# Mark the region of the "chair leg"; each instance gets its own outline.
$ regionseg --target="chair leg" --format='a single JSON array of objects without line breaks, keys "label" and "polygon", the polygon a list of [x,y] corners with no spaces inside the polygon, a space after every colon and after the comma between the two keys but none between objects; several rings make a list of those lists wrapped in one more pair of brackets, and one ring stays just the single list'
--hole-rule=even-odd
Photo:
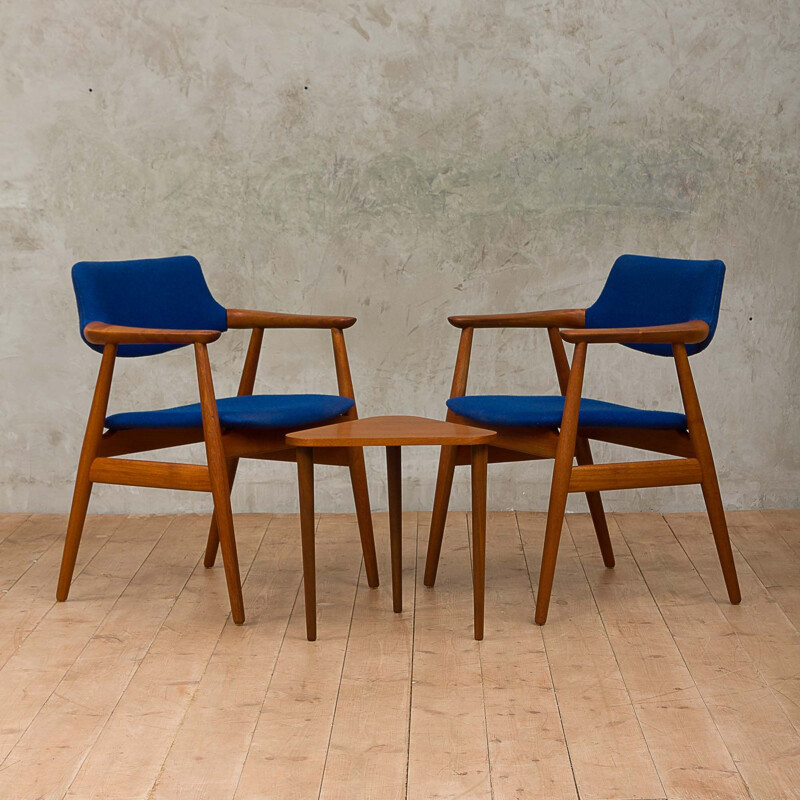
[{"label": "chair leg", "polygon": [[[616,564],[600,492],[586,492],[585,494],[604,564],[608,568],[613,568]],[[589,465],[594,464],[589,443],[586,439],[579,437],[576,442],[576,460],[579,465]]]},{"label": "chair leg", "polygon": [[473,585],[474,607],[474,640],[482,640],[484,635],[485,573],[486,530],[487,516],[487,479],[488,445],[478,445],[471,448],[472,527],[473,539]]},{"label": "chair leg", "polygon": [[705,476],[701,486],[714,539],[729,599],[732,604],[739,604],[742,599],[725,516],[715,468],[713,462],[709,465],[702,465]]},{"label": "chair leg", "polygon": [[304,594],[307,638],[310,642],[316,639],[316,592],[315,567],[314,475],[313,448],[300,447],[296,449],[299,495]]},{"label": "chair leg", "polygon": [[442,544],[453,480],[457,453],[457,447],[443,446],[441,450],[428,545],[424,577],[424,585],[431,587],[435,584]]},{"label": "chair leg", "polygon": [[741,602],[741,595],[713,458],[686,350],[684,344],[675,344],[673,348],[679,382],[687,418],[688,431],[698,460],[701,466],[703,479],[701,486],[730,602],[735,605]]},{"label": "chair leg", "polygon": [[386,452],[390,542],[393,604],[393,612],[402,613],[402,469],[401,446],[386,446]]},{"label": "chair leg", "polygon": [[59,602],[65,601],[68,597],[88,507],[93,484],[89,480],[88,464],[85,469],[79,469],[75,484],[58,582],[56,597]]},{"label": "chair leg", "polygon": [[230,498],[230,488],[228,480],[228,466],[225,457],[209,359],[206,344],[194,343],[207,461],[217,527],[233,620],[236,625],[244,624],[245,617],[240,575]]},{"label": "chair leg", "polygon": [[547,619],[562,528],[567,498],[572,459],[572,454],[563,457],[568,459],[566,471],[557,456],[554,466],[546,526],[535,613],[535,622],[540,625],[544,625]]},{"label": "chair leg", "polygon": [[366,575],[369,587],[375,588],[379,586],[379,577],[369,496],[363,448],[348,448],[348,462],[364,561]]},{"label": "chair leg", "polygon": [[[211,569],[215,564],[219,543],[219,534],[217,522],[216,511],[214,511],[210,525],[204,559],[204,566]],[[228,485],[231,491],[232,491],[239,460],[238,458],[232,458],[227,460]]]},{"label": "chair leg", "polygon": [[548,613],[554,575],[573,463],[576,451],[580,401],[586,355],[586,342],[580,342],[575,347],[566,390],[564,407],[555,457],[538,590],[535,615],[536,624],[543,625],[546,621]]},{"label": "chair leg", "polygon": [[68,525],[56,594],[57,601],[62,602],[67,599],[69,592],[93,484],[89,477],[92,464],[96,456],[103,432],[105,416],[107,409],[117,349],[117,345],[106,345],[104,349],[80,455]]},{"label": "chair leg", "polygon": [[[217,522],[217,527],[233,620],[236,625],[244,624],[245,616],[237,550],[236,546],[230,498],[224,464],[220,463],[215,470],[210,463],[212,489],[214,500],[214,515]],[[213,476],[216,470],[218,477]]]}]

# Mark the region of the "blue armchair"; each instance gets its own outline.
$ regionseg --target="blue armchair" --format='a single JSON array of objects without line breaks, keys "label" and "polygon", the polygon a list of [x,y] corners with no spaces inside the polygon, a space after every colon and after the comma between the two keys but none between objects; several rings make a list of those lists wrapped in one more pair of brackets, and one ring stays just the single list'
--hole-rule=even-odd
[{"label": "blue armchair", "polygon": [[[688,359],[707,347],[715,334],[725,270],[721,260],[695,261],[624,255],[617,259],[598,300],[590,308],[503,315],[455,316],[448,320],[462,331],[446,419],[491,428],[500,434],[490,449],[490,462],[554,458],[554,464],[535,616],[537,624],[546,623],[566,502],[569,492],[585,492],[605,566],[614,567],[614,558],[600,494],[604,490],[700,483],[730,601],[739,604],[741,597],[713,459]],[[466,395],[473,330],[496,327],[547,328],[561,396]],[[648,354],[674,358],[685,412],[647,410],[581,397],[588,343],[618,343]],[[457,447],[443,447],[441,451],[424,580],[431,587],[435,581],[455,465],[465,462]],[[667,459],[594,465],[589,440],[616,443],[672,456]],[[483,568],[485,543],[477,540],[473,556]],[[568,361],[563,341],[575,344],[572,365]],[[483,587],[475,587],[482,597]]]},{"label": "blue armchair", "polygon": [[[242,624],[245,618],[230,499],[230,493],[240,457],[295,461],[295,449],[285,443],[285,433],[330,421],[356,418],[356,408],[343,331],[357,321],[350,317],[328,317],[226,309],[211,296],[198,261],[191,256],[115,262],[80,262],[71,272],[79,311],[81,336],[87,345],[103,355],[79,462],[57,590],[57,600],[67,600],[93,483],[105,483],[211,492],[215,506],[203,563],[212,567],[220,544],[234,623]],[[263,331],[268,328],[314,328],[331,330],[339,395],[307,394],[293,395],[253,394]],[[194,349],[200,402],[158,410],[132,411],[106,416],[115,359],[153,356],[192,344]],[[207,346],[230,328],[252,329],[237,397],[215,398]],[[349,466],[369,586],[379,585],[363,451],[359,449],[326,451],[322,463]],[[205,444],[206,463],[201,465],[127,459],[119,456],[200,442]]]}]

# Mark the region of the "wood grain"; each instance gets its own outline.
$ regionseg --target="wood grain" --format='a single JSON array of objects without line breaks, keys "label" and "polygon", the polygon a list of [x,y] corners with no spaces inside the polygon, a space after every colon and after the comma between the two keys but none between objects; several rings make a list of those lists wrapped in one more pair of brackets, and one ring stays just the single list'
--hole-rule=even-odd
[{"label": "wood grain", "polygon": [[[769,517],[762,512],[741,512],[736,515],[736,528],[733,539],[739,552],[747,562],[796,629],[800,630],[800,560],[795,549],[787,541],[791,534],[782,534],[769,523]],[[768,522],[767,526],[763,525],[765,518]],[[794,529],[797,536],[800,528]]]},{"label": "wood grain", "polygon": [[0,515],[0,544],[3,541],[23,524],[31,515],[23,513],[4,513]]},{"label": "wood grain", "polygon": [[[568,533],[562,537],[558,577],[558,601],[552,604],[550,620],[542,630],[580,800],[605,800],[609,798],[664,798],[665,794],[654,765],[613,651],[573,544]],[[533,569],[544,538],[546,514],[518,513],[520,532],[529,564]],[[539,576],[531,573],[533,582]]]},{"label": "wood grain", "polygon": [[259,718],[237,789],[236,798],[251,800],[280,798],[284,800],[305,800],[319,795],[337,701],[360,567],[360,550],[357,526],[351,516],[327,516],[322,519],[317,529],[318,597],[318,622],[319,638],[313,643],[307,641],[302,603],[295,604],[280,654],[264,699]]},{"label": "wood grain", "polygon": [[[720,578],[714,545],[707,517],[702,514],[669,514],[665,519],[717,603],[762,677],[771,688],[774,696],[797,731],[800,731],[800,634],[747,563],[740,564],[739,573],[748,602],[740,609],[735,609],[726,602],[725,588]],[[760,526],[765,538],[772,536],[772,530],[764,518],[756,512],[729,512],[730,525],[735,537],[739,520],[744,527]]]},{"label": "wood grain", "polygon": [[228,621],[224,628],[175,737],[149,798],[153,800],[190,796],[198,800],[216,800],[233,797],[258,719],[261,706],[281,649],[291,611],[297,601],[302,572],[298,551],[297,520],[294,515],[273,516],[243,587],[249,622],[242,629]]},{"label": "wood grain", "polygon": [[490,443],[495,437],[495,433],[489,430],[415,416],[384,416],[358,419],[287,434],[286,441],[294,446],[319,447],[342,447],[422,445],[469,445]]},{"label": "wood grain", "polygon": [[56,604],[0,671],[0,706],[3,710],[3,723],[0,729],[0,763],[9,754],[82,651],[170,523],[171,519],[162,517],[128,517],[94,560],[85,568],[72,587],[72,602]]},{"label": "wood grain", "polygon": [[[189,561],[196,564],[191,576],[138,664],[136,671],[81,766],[66,795],[74,800],[139,800],[147,795],[155,782],[172,743],[229,616],[225,601],[227,588],[222,569],[206,570],[199,561],[209,516],[188,518],[196,545],[187,549]],[[261,515],[237,515],[242,568],[247,571],[263,538],[266,521]],[[154,564],[154,572],[162,573]]]},{"label": "wood grain", "polygon": [[[471,798],[491,798],[491,789],[479,646],[473,639],[473,616],[470,602],[471,580],[468,534],[465,513],[448,514],[437,588],[420,588],[417,595],[414,636],[414,652],[407,796],[409,800],[441,800],[458,797]],[[429,514],[419,514],[420,527],[425,530],[429,523]]]},{"label": "wood grain", "polygon": [[[403,577],[409,589],[405,610],[400,614],[394,611],[390,592],[370,589],[363,571],[360,577],[322,784],[320,800],[349,800],[356,797],[366,800],[404,800],[406,792],[414,614],[414,591],[417,560],[417,512],[403,513]],[[388,519],[386,514],[374,515],[374,525],[379,543],[379,567],[385,573],[389,571]]]},{"label": "wood grain", "polygon": [[[320,639],[305,641],[297,515],[272,517],[254,515],[236,517],[250,624],[238,628],[226,611],[224,570],[199,566],[209,517],[87,517],[70,603],[56,604],[48,591],[58,564],[63,515],[32,515],[8,535],[21,548],[16,581],[0,598],[0,653],[10,654],[0,671],[0,800],[51,798],[85,800],[305,798],[387,800],[451,798],[642,800],[794,800],[800,775],[797,662],[800,634],[789,613],[798,593],[800,513],[728,512],[745,598],[739,607],[729,604],[706,514],[609,516],[609,530],[618,557],[615,571],[604,568],[589,515],[568,515],[561,539],[560,567],[548,626],[532,625],[545,514],[487,514],[485,640],[473,641],[468,516],[450,513],[438,587],[430,590],[413,579],[422,569],[430,514],[403,514],[404,611],[394,614],[390,587],[371,589],[359,561],[359,526],[354,515],[321,516],[318,533]],[[375,515],[380,566],[389,571],[388,515]]]},{"label": "wood grain", "polygon": [[[96,631],[9,755],[4,765],[4,777],[22,797],[63,796],[85,757],[120,699],[168,613],[184,587],[199,556],[190,544],[204,526],[204,518],[185,517],[175,521],[157,543]],[[67,741],[64,736],[65,731],[70,733]]]},{"label": "wood grain", "polygon": [[794,796],[800,775],[800,738],[728,621],[663,518],[657,515],[636,514],[634,520],[622,514],[618,518],[620,528],[705,702],[751,794],[763,798],[790,798]]},{"label": "wood grain", "polygon": [[89,475],[91,482],[159,488],[207,492],[211,492],[211,486],[208,467],[201,465],[101,457],[94,460]]},{"label": "wood grain", "polygon": [[[719,800],[746,800],[748,796],[744,783],[648,588],[620,533],[614,516],[608,518],[617,556],[614,574],[607,573],[598,562],[590,518],[585,515],[567,515],[567,523],[622,676],[661,781],[669,798],[688,800],[713,797]],[[718,564],[714,553],[714,565],[718,573]]]},{"label": "wood grain", "polygon": [[489,754],[492,773],[492,788],[494,800],[519,800],[523,798],[547,798],[551,800],[578,800],[575,783],[540,627],[532,624],[534,597],[514,511],[489,513],[490,539],[491,547],[486,582],[485,640],[479,645]]},{"label": "wood grain", "polygon": [[[0,594],[0,617],[4,621],[0,628],[0,667],[4,665],[51,609],[56,601],[52,593],[52,576],[57,573],[61,557],[61,538],[67,522],[66,515],[34,515],[21,527],[21,534],[33,541],[45,530],[51,535],[53,540],[48,549],[44,551],[8,590]],[[124,515],[92,515],[87,518],[83,538],[83,545],[78,555],[75,572],[78,576],[102,548],[125,519]],[[26,531],[30,528],[30,536]]]}]

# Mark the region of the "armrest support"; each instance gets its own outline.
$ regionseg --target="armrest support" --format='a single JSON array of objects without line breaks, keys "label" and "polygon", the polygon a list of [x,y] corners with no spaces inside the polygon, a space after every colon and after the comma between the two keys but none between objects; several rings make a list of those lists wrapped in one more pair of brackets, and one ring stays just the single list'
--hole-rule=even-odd
[{"label": "armrest support", "polygon": [[561,336],[565,341],[575,344],[580,342],[593,343],[633,343],[650,344],[699,343],[706,339],[709,333],[709,328],[706,322],[699,320],[695,320],[684,323],[636,328],[599,328],[567,329],[561,331]]},{"label": "armrest support", "polygon": [[295,328],[318,329],[345,329],[350,327],[356,322],[356,318],[343,316],[328,316],[306,315],[239,309],[227,309],[227,323],[229,328],[261,328],[284,329]]},{"label": "armrest support", "polygon": [[100,322],[90,322],[84,328],[83,332],[86,340],[93,344],[176,344],[209,343],[217,340],[221,335],[220,331],[206,330],[155,329],[125,326],[110,325]]},{"label": "armrest support", "polygon": [[556,310],[507,314],[451,316],[447,319],[455,328],[518,328],[579,327],[583,327],[585,323],[585,309],[564,309]]}]

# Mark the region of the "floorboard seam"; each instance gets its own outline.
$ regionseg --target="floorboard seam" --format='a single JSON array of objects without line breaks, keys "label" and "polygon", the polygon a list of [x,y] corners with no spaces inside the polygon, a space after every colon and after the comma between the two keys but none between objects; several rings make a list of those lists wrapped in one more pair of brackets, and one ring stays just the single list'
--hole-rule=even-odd
[{"label": "floorboard seam", "polygon": [[364,567],[363,555],[359,566],[350,617],[345,648],[343,655],[339,678],[331,721],[327,745],[322,770],[320,777],[320,784],[317,796],[318,800],[321,798],[324,786],[325,774],[330,747],[336,716],[343,677],[348,653],[353,620],[354,614],[359,592],[361,574]]},{"label": "floorboard seam", "polygon": [[[265,704],[274,675],[286,638],[290,623],[296,608],[302,585],[303,578],[301,576],[296,590],[294,600],[288,614],[279,646],[278,646],[272,666],[272,669],[264,691],[264,695],[255,724],[250,734],[250,738],[232,797],[235,798],[238,792],[257,727]],[[319,515],[316,519],[315,535],[320,521]]]},{"label": "floorboard seam", "polygon": [[644,731],[636,706],[633,701],[618,658],[607,629],[603,615],[597,602],[593,588],[587,574],[586,569],[568,523],[565,519],[566,527],[591,596],[595,608],[616,664],[619,675],[638,725],[641,736],[650,757],[654,772],[662,788],[663,796],[658,800],[665,800],[668,796],[658,769],[654,760],[651,748]]},{"label": "floorboard seam", "polygon": [[[196,684],[179,723],[176,727],[169,746],[160,766],[159,770],[146,796],[149,800],[159,783],[170,755],[188,714],[195,700],[197,692],[218,647],[225,629],[230,621],[230,613],[220,629],[220,633],[200,676]],[[242,589],[244,587],[262,548],[273,519],[270,515],[254,554],[245,574],[241,579]],[[197,562],[187,578],[185,586],[194,574],[200,559],[199,557]],[[159,627],[159,632],[169,615],[167,614]]]},{"label": "floorboard seam", "polygon": [[[559,699],[552,673],[551,664],[543,631],[541,637],[549,677],[557,710],[565,748],[569,762],[577,799],[581,800],[581,794],[578,785],[571,753],[564,726]],[[533,585],[533,581],[529,566],[524,540],[521,532],[519,523],[518,512],[514,511],[518,535],[531,591],[532,607],[535,610],[536,596],[536,592]]]},{"label": "floorboard seam", "polygon": [[[81,657],[107,618],[113,611],[122,595],[139,572],[167,531],[174,522],[174,517],[165,527],[130,578],[120,592],[106,613],[98,623],[75,658],[64,672],[53,690],[47,697],[9,751],[7,756],[0,765],[5,764],[24,737],[31,726],[35,724],[38,717],[49,701],[58,691],[66,676]],[[129,514],[126,519],[130,518]]]},{"label": "floorboard seam", "polygon": [[420,522],[419,524],[419,513],[417,511],[415,525],[416,534],[415,539],[414,574],[414,585],[411,627],[411,647],[409,671],[409,688],[407,740],[406,745],[406,761],[405,780],[403,792],[403,797],[408,800],[408,784],[410,764],[410,752],[413,699],[414,673],[415,631],[417,592]]},{"label": "floorboard seam", "polygon": [[[719,727],[716,719],[709,707],[704,696],[696,682],[695,678],[675,637],[652,590],[647,581],[636,556],[628,543],[621,525],[617,524],[617,528],[624,543],[637,569],[668,632],[694,686],[702,703],[706,710],[741,779],[743,785],[750,798],[754,800],[750,787],[739,769],[738,763],[731,753],[727,742]],[[664,520],[673,536],[672,530]]]}]

